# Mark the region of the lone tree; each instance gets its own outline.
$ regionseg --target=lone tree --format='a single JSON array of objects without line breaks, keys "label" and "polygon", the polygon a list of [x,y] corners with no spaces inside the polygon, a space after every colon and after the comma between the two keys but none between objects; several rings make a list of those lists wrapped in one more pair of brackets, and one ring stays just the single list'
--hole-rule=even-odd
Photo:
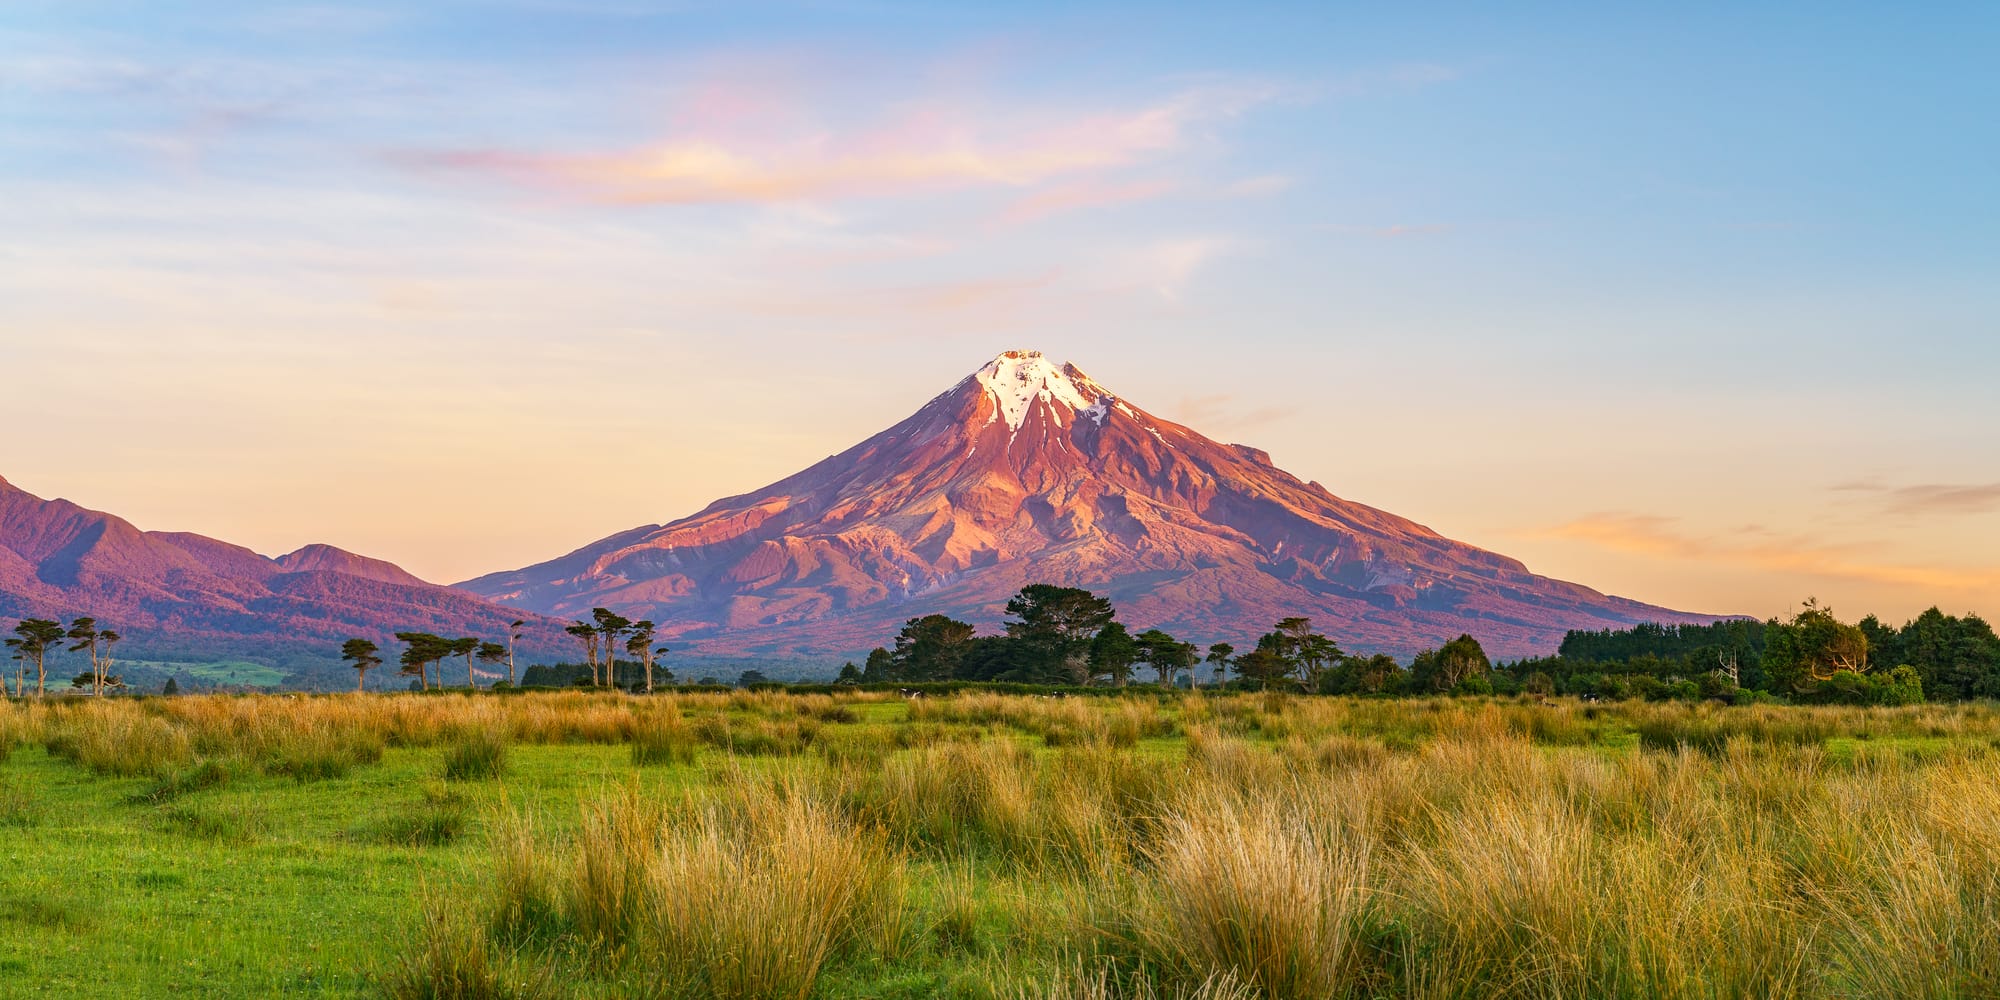
[{"label": "lone tree", "polygon": [[1418,689],[1449,693],[1473,678],[1483,678],[1491,668],[1491,663],[1479,643],[1469,635],[1463,634],[1438,649],[1420,652],[1413,660],[1409,679]]},{"label": "lone tree", "polygon": [[343,643],[341,655],[342,659],[348,661],[357,672],[357,692],[365,691],[365,675],[368,670],[378,666],[382,663],[377,644],[369,640],[361,638],[350,638]]},{"label": "lone tree", "polygon": [[1234,646],[1227,642],[1211,644],[1204,660],[1213,666],[1213,685],[1219,688],[1225,683],[1227,674],[1232,665],[1235,651]]},{"label": "lone tree", "polygon": [[1241,678],[1255,682],[1259,691],[1268,690],[1272,682],[1291,674],[1291,664],[1272,633],[1261,638],[1253,650],[1236,659],[1234,665],[1236,671]]},{"label": "lone tree", "polygon": [[[102,637],[96,627],[96,620],[91,617],[79,617],[73,621],[65,635],[73,644],[67,648],[72,652],[87,651],[90,664],[87,686],[91,686],[93,696],[101,695],[104,684],[103,673],[99,660],[99,645]],[[73,686],[83,687],[87,684],[78,684],[73,680]]]},{"label": "lone tree", "polygon": [[1014,618],[1005,623],[1005,632],[1027,652],[1024,680],[1037,681],[1064,680],[1081,685],[1089,680],[1089,653],[1096,636],[1114,621],[1115,611],[1110,601],[1082,589],[1030,583],[1007,603],[1004,610]]},{"label": "lone tree", "polygon": [[1140,647],[1123,624],[1114,620],[1105,625],[1092,640],[1088,656],[1090,678],[1107,677],[1112,685],[1122,687],[1129,683],[1134,663],[1140,656]]},{"label": "lone tree", "polygon": [[602,640],[605,663],[604,678],[597,683],[604,685],[615,684],[616,651],[619,647],[619,639],[631,629],[630,620],[606,608],[598,607],[591,611]]},{"label": "lone tree", "polygon": [[957,675],[962,661],[974,642],[974,625],[939,614],[933,614],[908,620],[896,637],[890,663],[893,679],[901,681],[949,681]]},{"label": "lone tree", "polygon": [[599,647],[600,637],[596,627],[581,621],[577,621],[564,628],[565,633],[577,638],[584,650],[586,661],[590,668],[594,685],[598,673]]},{"label": "lone tree", "polygon": [[1136,637],[1140,658],[1155,670],[1159,684],[1167,689],[1176,686],[1178,674],[1184,670],[1191,671],[1198,660],[1199,651],[1195,645],[1181,642],[1163,630],[1155,628],[1147,630]]},{"label": "lone tree", "polygon": [[647,694],[654,691],[653,664],[655,654],[666,652],[668,647],[662,646],[655,649],[653,645],[656,627],[654,622],[643,619],[632,624],[625,646],[628,653],[639,660],[642,666],[644,677],[644,689]]},{"label": "lone tree", "polygon": [[1858,674],[1868,671],[1869,642],[1861,627],[1841,623],[1828,608],[1809,598],[1800,612],[1789,622],[1772,622],[1767,625],[1763,664],[1774,690],[1807,692],[1842,671]]},{"label": "lone tree", "polygon": [[511,687],[516,684],[515,667],[515,647],[522,634],[521,630],[526,621],[517,619],[510,622],[508,627],[506,647],[506,660],[508,671],[508,682]]},{"label": "lone tree", "polygon": [[[476,637],[463,637],[455,639],[445,640],[449,656],[463,656],[466,664],[468,688],[474,690],[478,688],[474,671],[474,660],[481,645],[481,640]],[[444,687],[440,668],[439,686]]]},{"label": "lone tree", "polygon": [[50,648],[60,643],[65,635],[63,627],[55,620],[29,618],[19,622],[13,630],[17,637],[5,639],[5,645],[15,651],[13,657],[22,662],[17,674],[16,696],[25,694],[25,667],[32,661],[37,673],[37,697],[44,697],[46,676],[45,657]]},{"label": "lone tree", "polygon": [[1310,619],[1302,617],[1289,617],[1278,622],[1273,633],[1279,637],[1279,650],[1289,661],[1308,691],[1318,692],[1324,671],[1339,662],[1343,654],[1336,644],[1329,638],[1312,630]]},{"label": "lone tree", "polygon": [[102,648],[99,663],[100,684],[107,687],[122,688],[124,685],[121,677],[110,673],[115,664],[113,650],[122,637],[118,632],[106,629],[100,631],[99,638]]},{"label": "lone tree", "polygon": [[500,663],[505,662],[509,664],[509,685],[512,687],[511,651],[508,646],[489,641],[479,642],[476,651],[476,657],[480,662],[497,667]]},{"label": "lone tree", "polygon": [[397,632],[394,637],[407,645],[399,659],[402,674],[421,678],[423,690],[430,690],[430,664],[439,664],[439,687],[443,688],[441,660],[453,654],[455,643],[434,634],[423,632]]}]

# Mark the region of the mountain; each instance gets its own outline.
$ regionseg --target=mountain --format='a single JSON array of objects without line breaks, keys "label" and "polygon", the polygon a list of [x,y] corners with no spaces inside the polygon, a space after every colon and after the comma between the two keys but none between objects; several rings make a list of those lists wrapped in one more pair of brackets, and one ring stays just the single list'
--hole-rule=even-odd
[{"label": "mountain", "polygon": [[342,640],[360,635],[388,645],[391,632],[409,629],[501,639],[509,621],[526,616],[534,621],[533,638],[523,649],[559,650],[559,623],[518,612],[452,589],[428,583],[392,564],[317,544],[273,559],[242,547],[192,533],[141,531],[123,519],[63,500],[44,500],[0,479],[0,618],[92,616],[124,636],[119,648],[122,658],[189,660],[254,659],[308,670],[305,684],[351,685],[351,676],[334,666]]},{"label": "mountain", "polygon": [[1278,469],[1258,448],[1220,443],[1140,409],[1068,364],[1058,366],[1036,351],[1003,353],[900,423],[791,477],[663,526],[638,527],[526,569],[489,575],[458,585],[486,598],[570,618],[600,605],[663,622],[663,631],[702,653],[845,655],[887,641],[905,618],[940,611],[991,629],[1002,620],[1005,600],[1029,581],[1086,587],[1113,599],[1129,627],[1163,627],[1186,640],[1246,642],[1283,616],[1304,615],[1350,650],[1408,654],[1468,632],[1503,657],[1552,652],[1567,629],[1619,628],[1646,621],[1711,621],[1715,616],[1674,612],[1533,574],[1516,560],[1447,538],[1405,518],[1341,498]]}]

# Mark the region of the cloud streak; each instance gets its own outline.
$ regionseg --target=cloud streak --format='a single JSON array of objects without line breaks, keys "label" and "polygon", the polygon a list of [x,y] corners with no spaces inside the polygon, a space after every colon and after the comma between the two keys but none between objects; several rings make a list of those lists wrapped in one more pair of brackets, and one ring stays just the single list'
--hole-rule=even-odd
[{"label": "cloud streak", "polygon": [[[425,169],[483,175],[596,201],[630,204],[776,203],[857,198],[883,198],[971,188],[1023,188],[1142,165],[1191,146],[1209,128],[1240,115],[1276,96],[1269,87],[1211,85],[1185,90],[1146,107],[1098,114],[993,115],[966,108],[927,106],[903,109],[875,126],[790,135],[686,131],[640,147],[610,152],[540,152],[511,149],[424,150],[396,154],[397,161]],[[1051,194],[1043,209],[1149,196],[1159,192],[1130,183]]]},{"label": "cloud streak", "polygon": [[1750,569],[1873,583],[1959,591],[1973,591],[2000,586],[2000,572],[1960,570],[1946,567],[1899,565],[1866,559],[1860,545],[1829,545],[1752,526],[1722,535],[1698,536],[1681,531],[1675,518],[1628,512],[1599,512],[1536,533],[1537,537],[1577,541],[1607,550],[1656,558],[1713,563]]},{"label": "cloud streak", "polygon": [[1981,514],[2000,511],[2000,482],[1969,484],[1931,483],[1892,487],[1877,481],[1857,481],[1834,486],[1834,491],[1868,494],[1887,513],[1916,516]]}]

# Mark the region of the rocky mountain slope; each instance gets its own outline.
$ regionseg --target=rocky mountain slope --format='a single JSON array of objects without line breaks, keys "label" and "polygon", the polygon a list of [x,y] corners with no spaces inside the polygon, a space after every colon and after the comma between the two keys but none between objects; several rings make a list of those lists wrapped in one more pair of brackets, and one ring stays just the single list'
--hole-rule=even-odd
[{"label": "rocky mountain slope", "polygon": [[703,653],[841,655],[884,642],[906,617],[942,611],[989,628],[999,624],[1005,599],[1028,581],[1087,587],[1112,598],[1131,627],[1161,626],[1190,640],[1244,642],[1283,616],[1305,615],[1349,649],[1409,654],[1469,631],[1497,655],[1552,652],[1566,629],[1620,627],[1643,621],[1706,621],[1714,616],[1669,611],[1534,574],[1513,559],[1452,540],[1410,520],[1351,501],[1276,468],[1262,450],[1219,442],[1147,412],[1067,364],[1058,365],[1036,352],[1008,352],[994,359],[896,425],[789,478],[665,525],[635,528],[526,569],[487,575],[458,586],[488,599],[568,618],[599,604],[657,620],[689,650]]}]

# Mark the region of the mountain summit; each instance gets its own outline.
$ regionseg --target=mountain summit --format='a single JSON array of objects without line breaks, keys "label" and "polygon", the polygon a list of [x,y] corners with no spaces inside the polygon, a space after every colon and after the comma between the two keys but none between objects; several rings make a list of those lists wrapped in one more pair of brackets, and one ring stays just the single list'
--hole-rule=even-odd
[{"label": "mountain summit", "polygon": [[1070,364],[1058,365],[1036,351],[1008,351],[882,433],[762,490],[718,501],[690,518],[620,533],[543,564],[471,580],[459,586],[497,602],[574,617],[599,604],[664,622],[663,631],[697,641],[700,652],[842,654],[884,642],[907,617],[941,611],[991,628],[1008,597],[1029,581],[1080,586],[1112,598],[1133,628],[1160,626],[1191,640],[1244,642],[1283,616],[1305,615],[1349,649],[1406,654],[1468,632],[1501,656],[1550,652],[1568,629],[1622,627],[1641,621],[1709,621],[1713,617],[1672,612],[1532,574],[1516,560],[1451,540],[1409,520],[1337,496],[1276,468],[1260,449],[1222,444],[1130,404]]}]

